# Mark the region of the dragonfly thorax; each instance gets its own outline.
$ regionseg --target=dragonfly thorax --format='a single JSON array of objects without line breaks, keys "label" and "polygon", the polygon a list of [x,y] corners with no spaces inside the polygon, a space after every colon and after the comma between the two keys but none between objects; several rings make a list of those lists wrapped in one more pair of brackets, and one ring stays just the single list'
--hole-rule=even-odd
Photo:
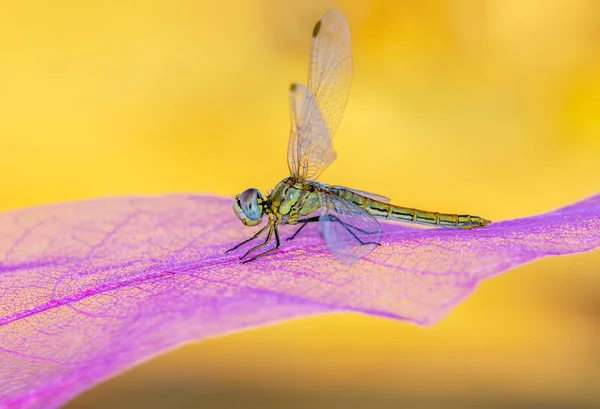
[{"label": "dragonfly thorax", "polygon": [[232,206],[235,214],[246,226],[254,226],[260,224],[262,220],[264,199],[261,193],[256,188],[250,188],[235,197],[235,200]]}]

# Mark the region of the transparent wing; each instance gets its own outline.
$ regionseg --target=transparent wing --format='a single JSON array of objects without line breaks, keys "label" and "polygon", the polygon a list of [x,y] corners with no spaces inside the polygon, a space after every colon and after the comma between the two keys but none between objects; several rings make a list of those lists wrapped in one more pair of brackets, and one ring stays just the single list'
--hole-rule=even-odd
[{"label": "transparent wing", "polygon": [[315,180],[321,173],[336,157],[331,141],[340,121],[347,102],[352,76],[351,43],[349,27],[343,14],[337,10],[331,10],[317,23],[313,31],[309,71],[308,89],[297,84],[292,86],[293,122],[288,151],[288,164],[292,175],[302,179]]},{"label": "transparent wing", "polygon": [[291,127],[291,130],[288,145],[288,167],[292,176],[299,176],[298,171],[299,167],[298,142],[299,135],[298,124],[299,123],[306,96],[308,92],[307,88],[303,84],[293,83],[290,88]]},{"label": "transparent wing", "polygon": [[370,253],[375,247],[380,239],[382,229],[376,218],[360,207],[333,194],[320,193],[322,215],[319,219],[319,230],[330,250],[341,263],[351,264]]},{"label": "transparent wing", "polygon": [[[315,163],[324,163],[328,164],[335,160],[336,154],[332,146],[330,137],[327,130],[327,126],[316,103],[315,99],[311,92],[303,85],[298,83],[293,83],[290,89],[290,99],[292,126],[288,148],[288,163],[290,174],[301,179],[309,178],[311,166]],[[311,122],[302,121],[303,112],[311,112]],[[312,138],[303,137],[306,135],[312,135]]]},{"label": "transparent wing", "polygon": [[360,190],[337,185],[336,185],[328,187],[331,189],[338,190],[346,190],[360,195],[368,198],[374,200],[382,202],[390,202],[391,200],[390,198],[377,194],[364,191]]}]

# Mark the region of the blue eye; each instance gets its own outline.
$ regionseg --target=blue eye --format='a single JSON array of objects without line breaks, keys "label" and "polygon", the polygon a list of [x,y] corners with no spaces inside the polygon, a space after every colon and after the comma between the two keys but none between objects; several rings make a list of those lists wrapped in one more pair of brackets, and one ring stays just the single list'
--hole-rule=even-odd
[{"label": "blue eye", "polygon": [[239,202],[241,208],[243,212],[249,219],[253,220],[257,220],[261,218],[262,212],[262,207],[259,203],[259,198],[262,202],[262,197],[257,189],[251,188],[245,191],[240,195]]}]

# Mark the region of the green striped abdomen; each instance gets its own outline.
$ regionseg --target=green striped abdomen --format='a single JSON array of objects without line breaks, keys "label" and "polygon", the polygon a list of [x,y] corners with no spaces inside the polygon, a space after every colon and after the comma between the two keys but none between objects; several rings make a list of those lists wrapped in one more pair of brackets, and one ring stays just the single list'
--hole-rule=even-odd
[{"label": "green striped abdomen", "polygon": [[398,206],[385,202],[377,201],[348,190],[338,189],[332,189],[331,192],[361,207],[374,216],[378,218],[434,226],[464,228],[482,227],[492,222],[478,216],[453,214],[425,211],[417,209]]}]

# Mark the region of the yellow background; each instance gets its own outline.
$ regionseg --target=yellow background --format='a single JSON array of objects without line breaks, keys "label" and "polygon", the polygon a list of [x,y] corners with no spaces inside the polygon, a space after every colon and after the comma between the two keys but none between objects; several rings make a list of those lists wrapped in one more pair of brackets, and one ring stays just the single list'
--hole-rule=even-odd
[{"label": "yellow background", "polygon": [[[153,1],[126,2],[116,1],[2,1],[0,5],[0,210],[104,195],[190,191],[232,195],[248,187],[271,188],[287,174],[286,153],[289,127],[288,86],[291,81],[306,81],[311,30],[318,18],[333,5],[345,11],[352,31],[355,74],[348,107],[334,141],[339,157],[320,179],[390,196],[396,204],[449,212],[468,212],[497,220],[547,212],[600,191],[600,2],[563,0],[431,1]],[[302,319],[186,346],[144,364],[79,397],[67,408],[114,407],[339,407],[507,407],[547,407],[552,403],[572,408],[600,403],[599,315],[600,252],[543,260],[490,280],[443,322],[431,329],[364,315],[342,314]]]}]

